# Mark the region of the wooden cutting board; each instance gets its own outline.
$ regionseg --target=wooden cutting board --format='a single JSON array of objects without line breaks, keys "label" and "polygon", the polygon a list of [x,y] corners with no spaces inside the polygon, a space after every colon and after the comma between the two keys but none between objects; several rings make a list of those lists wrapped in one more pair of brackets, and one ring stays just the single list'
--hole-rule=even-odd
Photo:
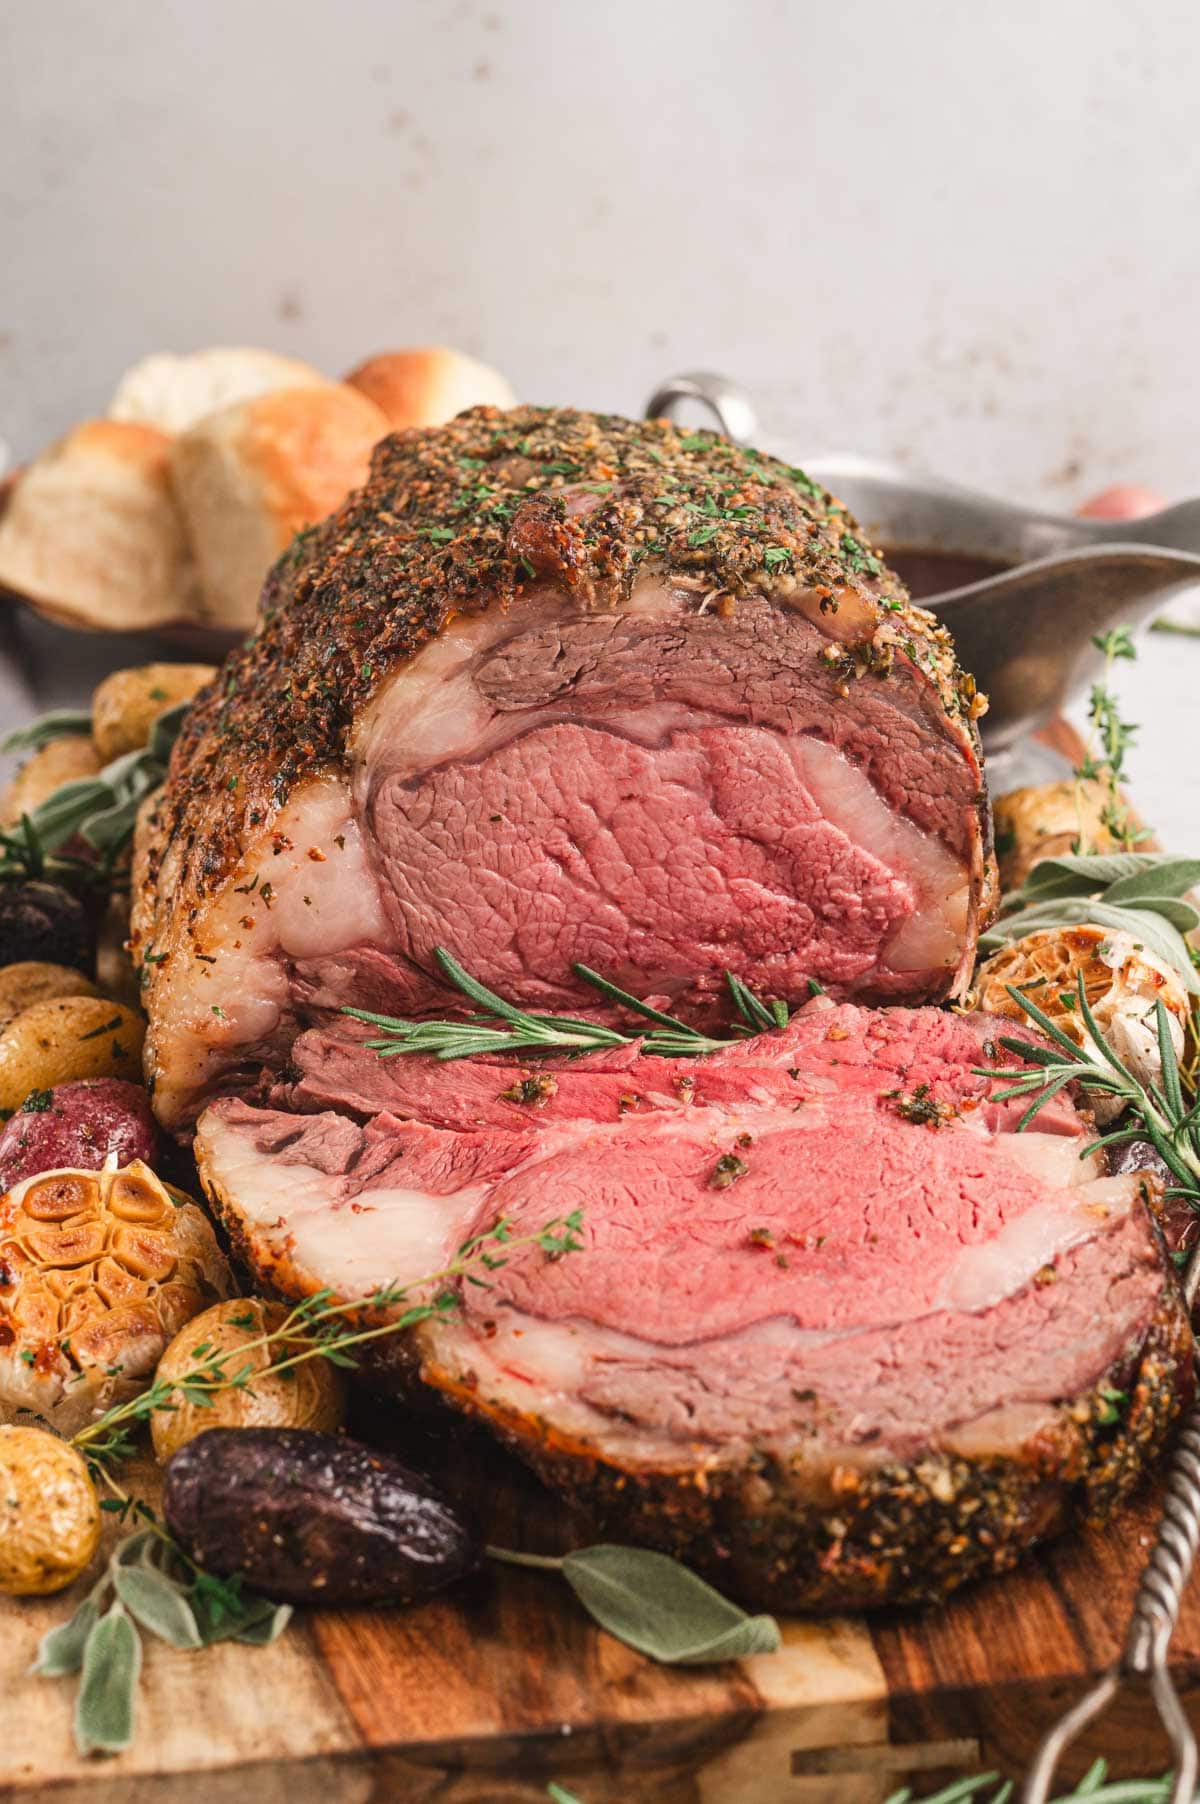
[{"label": "wooden cutting board", "polygon": [[[933,1785],[984,1765],[1019,1778],[1045,1727],[1119,1653],[1132,1597],[1157,1519],[1157,1493],[1150,1486],[1111,1526],[1041,1548],[1019,1570],[928,1611],[784,1622],[782,1650],[725,1667],[691,1671],[658,1667],[594,1628],[561,1581],[539,1573],[492,1566],[468,1586],[414,1610],[302,1612],[275,1646],[179,1653],[148,1637],[135,1745],[117,1759],[80,1761],[70,1725],[74,1682],[27,1676],[40,1635],[72,1611],[92,1579],[54,1600],[0,1604],[0,1799],[27,1804],[444,1804],[534,1804],[553,1778],[587,1804],[876,1804],[899,1784]],[[393,1418],[387,1440],[474,1502],[493,1542],[544,1552],[585,1544],[594,1534],[483,1435],[461,1427],[433,1431]],[[1145,1694],[1127,1692],[1091,1730],[1063,1771],[1077,1777],[1098,1752],[1108,1756],[1114,1777],[1162,1771],[1169,1757]],[[1200,1730],[1200,1596],[1193,1586],[1172,1645],[1172,1670],[1192,1720]],[[130,1471],[129,1486],[154,1503],[158,1474],[149,1462]],[[1079,745],[1068,728],[1046,739],[1072,759]]]},{"label": "wooden cutting board", "polygon": [[[985,1764],[1017,1777],[1046,1725],[1115,1655],[1155,1518],[1155,1498],[1147,1492],[1109,1528],[1047,1546],[1013,1575],[975,1587],[941,1609],[857,1618],[784,1621],[782,1650],[729,1666],[693,1671],[657,1667],[598,1630],[554,1576],[493,1565],[467,1586],[416,1609],[302,1612],[273,1647],[177,1652],[148,1636],[134,1747],[117,1759],[81,1761],[72,1748],[72,1681],[27,1676],[40,1634],[70,1613],[90,1581],[55,1599],[5,1604],[0,1657],[0,1797],[26,1804],[442,1804],[534,1804],[554,1778],[587,1804],[817,1804],[873,1804],[906,1780],[944,1780]],[[591,1534],[479,1432],[459,1429],[413,1440],[400,1425],[398,1440],[420,1464],[466,1475],[495,1541],[545,1551],[585,1542]],[[1103,1751],[1119,1775],[1162,1770],[1168,1760],[1145,1696],[1130,1693],[1092,1730],[1070,1770]],[[1200,1725],[1200,1596],[1187,1600],[1173,1648],[1173,1672]],[[158,1479],[150,1462],[129,1471],[129,1486],[153,1501]]]}]

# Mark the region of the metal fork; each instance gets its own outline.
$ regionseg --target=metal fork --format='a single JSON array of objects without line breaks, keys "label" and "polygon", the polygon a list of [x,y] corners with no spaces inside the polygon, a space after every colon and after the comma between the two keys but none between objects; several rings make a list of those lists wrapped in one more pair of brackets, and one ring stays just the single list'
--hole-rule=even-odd
[{"label": "metal fork", "polygon": [[[1046,1804],[1059,1760],[1084,1728],[1106,1708],[1124,1682],[1131,1680],[1146,1681],[1173,1752],[1174,1775],[1169,1804],[1193,1804],[1200,1764],[1196,1738],[1184,1712],[1167,1663],[1168,1650],[1200,1542],[1200,1394],[1186,1414],[1168,1470],[1162,1514],[1154,1545],[1138,1586],[1124,1649],[1118,1661],[1048,1732],[1039,1747],[1020,1794],[1021,1804]],[[1193,1252],[1184,1281],[1184,1297],[1191,1312],[1200,1282],[1200,1258]],[[1200,1380],[1200,1349],[1193,1363]]]}]

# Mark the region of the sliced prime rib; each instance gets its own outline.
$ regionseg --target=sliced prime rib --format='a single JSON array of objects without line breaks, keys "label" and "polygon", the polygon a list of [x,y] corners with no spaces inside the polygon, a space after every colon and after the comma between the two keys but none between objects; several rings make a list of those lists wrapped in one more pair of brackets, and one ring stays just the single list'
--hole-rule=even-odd
[{"label": "sliced prime rib", "polygon": [[352,1003],[409,1015],[450,1005],[430,953],[440,943],[515,1000],[547,1009],[597,1002],[572,973],[579,960],[696,1022],[720,1017],[727,968],[767,997],[802,1000],[812,979],[836,997],[920,1002],[958,993],[969,979],[978,928],[990,911],[994,868],[974,717],[982,705],[933,617],[916,608],[841,506],[797,470],[708,434],[572,411],[476,409],[444,427],[384,440],[367,486],[295,545],[270,574],[255,634],[193,707],[173,755],[168,783],[139,833],[133,942],[144,980],[156,1108],[165,1124],[182,1131],[211,1095],[242,1091],[264,1062],[280,1068],[297,1033]]},{"label": "sliced prime rib", "polygon": [[[457,1310],[413,1329],[408,1356],[422,1379],[458,1408],[484,1419],[552,1485],[589,1503],[608,1533],[665,1548],[756,1606],[830,1608],[927,1598],[1010,1563],[1034,1540],[1083,1515],[1103,1515],[1159,1449],[1190,1380],[1190,1328],[1149,1207],[1156,1181],[1138,1172],[1107,1176],[1097,1155],[1082,1156],[1092,1125],[1064,1092],[1020,1133],[1018,1103],[996,1099],[988,1067],[1012,1060],[992,1039],[1013,1025],[921,1007],[876,1009],[819,999],[787,1026],[699,1061],[648,1057],[631,1048],[522,1066],[495,1057],[442,1065],[426,1057],[377,1058],[351,1023],[310,1029],[295,1041],[288,1069],[254,1100],[219,1099],[201,1116],[195,1146],[206,1189],[259,1282],[294,1297],[328,1285],[349,1301],[439,1271],[467,1238],[505,1222],[507,1237],[457,1290]],[[529,1237],[578,1208],[583,1246],[560,1256]]]}]

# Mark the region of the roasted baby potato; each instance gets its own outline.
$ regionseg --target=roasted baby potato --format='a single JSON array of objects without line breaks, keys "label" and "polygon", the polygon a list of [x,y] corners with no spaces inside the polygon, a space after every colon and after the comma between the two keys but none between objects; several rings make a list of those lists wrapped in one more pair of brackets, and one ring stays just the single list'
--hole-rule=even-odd
[{"label": "roasted baby potato", "polygon": [[52,739],[33,753],[7,785],[0,800],[0,824],[15,825],[23,814],[31,813],[64,783],[98,775],[101,761],[91,740],[86,734],[72,733]]},{"label": "roasted baby potato", "polygon": [[158,1147],[158,1135],[144,1087],[125,1080],[101,1078],[71,1082],[48,1090],[33,1090],[0,1131],[0,1192],[37,1173],[63,1169],[100,1170],[110,1156],[122,1167],[140,1159],[152,1166]]},{"label": "roasted baby potato", "polygon": [[102,764],[145,745],[157,716],[191,698],[216,674],[213,666],[198,664],[155,663],[114,672],[97,687],[92,700],[93,738],[96,752]]},{"label": "roasted baby potato", "polygon": [[[313,1357],[283,1373],[252,1377],[249,1387],[216,1390],[208,1407],[196,1405],[176,1393],[171,1407],[155,1411],[150,1420],[155,1456],[163,1463],[195,1436],[212,1428],[301,1428],[331,1431],[341,1426],[345,1411],[345,1386],[339,1371],[325,1359]],[[208,1309],[188,1323],[163,1354],[155,1377],[160,1380],[176,1379],[198,1364],[197,1348],[231,1354],[224,1369],[231,1376],[249,1366],[254,1374],[310,1344],[300,1337],[253,1348],[243,1356],[239,1350],[280,1326],[289,1311],[283,1304],[251,1298],[234,1298]]]},{"label": "roasted baby potato", "polygon": [[91,976],[95,967],[96,930],[92,917],[78,898],[57,884],[35,881],[0,884],[0,967],[26,961],[51,962],[72,967]]},{"label": "roasted baby potato", "polygon": [[[1099,779],[1069,780],[1017,789],[995,799],[993,807],[996,849],[1001,889],[1005,894],[1019,887],[1039,861],[1076,852],[1105,853],[1114,850],[1115,839],[1102,818],[1112,799],[1107,785]],[[1121,798],[1132,826],[1138,826],[1137,818]]]},{"label": "roasted baby potato", "polygon": [[100,1512],[96,1493],[81,1455],[65,1441],[37,1427],[0,1427],[0,1593],[15,1596],[50,1594],[68,1586],[85,1570],[95,1553],[100,1535]]},{"label": "roasted baby potato", "polygon": [[481,1549],[476,1533],[457,1508],[426,1481],[388,1455],[351,1440],[295,1429],[219,1429],[196,1436],[168,1462],[162,1503],[168,1528],[187,1554],[208,1571],[225,1576],[239,1574],[256,1590],[281,1601],[335,1605],[424,1599],[478,1566]]},{"label": "roasted baby potato", "polygon": [[96,997],[99,993],[94,983],[74,967],[37,960],[22,960],[0,968],[0,1028],[33,1004],[69,997]]},{"label": "roasted baby potato", "polygon": [[76,996],[35,1003],[11,1019],[0,1031],[0,1109],[15,1112],[32,1092],[52,1090],[59,1084],[83,1078],[108,1077],[139,1078],[146,1024],[143,1017],[127,1007],[96,997]]}]

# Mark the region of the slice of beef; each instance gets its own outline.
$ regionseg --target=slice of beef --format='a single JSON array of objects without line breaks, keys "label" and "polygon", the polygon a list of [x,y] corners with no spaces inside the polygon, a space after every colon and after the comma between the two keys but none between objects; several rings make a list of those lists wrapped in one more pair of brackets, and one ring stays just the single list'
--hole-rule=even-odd
[{"label": "slice of beef", "polygon": [[[418,1326],[410,1344],[423,1380],[455,1405],[485,1419],[551,1483],[592,1503],[607,1533],[665,1547],[757,1606],[834,1608],[939,1595],[976,1573],[1004,1568],[1035,1538],[1110,1507],[1159,1448],[1190,1381],[1190,1328],[1146,1202],[1155,1182],[1137,1171],[1110,1176],[1085,1148],[1092,1126],[1065,1096],[1026,1132],[980,1068],[1009,1058],[991,1038],[1012,1025],[924,1009],[876,1010],[827,1002],[805,1009],[788,1027],[698,1063],[618,1054],[518,1068],[499,1061],[378,1060],[353,1039],[306,1035],[296,1048],[299,1071],[269,1106],[220,1100],[201,1117],[196,1148],[205,1185],[259,1280],[291,1296],[329,1285],[348,1300],[440,1270],[466,1239],[504,1221],[508,1238],[458,1291],[458,1313]],[[583,1249],[560,1255],[532,1239],[548,1220],[581,1210]]]},{"label": "slice of beef", "polygon": [[697,1022],[721,1016],[728,968],[765,996],[801,1000],[814,979],[837,997],[920,1001],[958,992],[967,982],[993,879],[972,682],[957,670],[945,631],[909,600],[842,508],[799,471],[711,436],[604,416],[528,409],[473,412],[440,429],[385,440],[366,488],[286,554],[267,584],[257,633],[190,711],[163,794],[141,823],[133,942],[145,978],[149,1061],[160,1119],[180,1129],[214,1092],[243,1090],[262,1062],[281,1067],[296,1035],[351,1004],[408,1014],[455,1006],[430,957],[439,943],[515,1000],[545,1008],[596,1006],[571,967],[580,960]]}]

